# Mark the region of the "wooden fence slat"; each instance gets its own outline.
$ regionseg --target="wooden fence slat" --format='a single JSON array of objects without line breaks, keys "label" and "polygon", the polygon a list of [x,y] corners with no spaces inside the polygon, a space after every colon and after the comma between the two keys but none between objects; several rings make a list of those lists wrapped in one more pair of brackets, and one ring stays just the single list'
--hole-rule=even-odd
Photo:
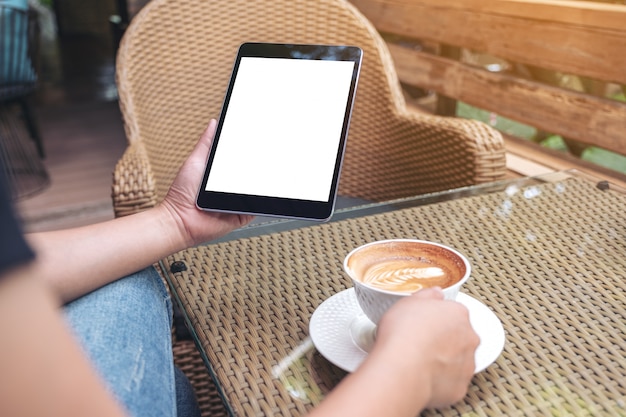
[{"label": "wooden fence slat", "polygon": [[351,2],[361,9],[379,9],[383,6],[393,8],[412,6],[421,6],[431,8],[467,10],[484,13],[537,20],[544,20],[549,22],[616,30],[621,33],[624,29],[624,20],[625,6],[618,4],[600,3],[595,1],[567,0],[391,0],[352,0]]},{"label": "wooden fence slat", "polygon": [[407,48],[391,44],[389,46],[400,80],[408,84],[419,86],[510,118],[562,136],[605,148],[626,155],[626,103],[596,97],[545,85],[499,73],[493,73],[452,60]]},{"label": "wooden fence slat", "polygon": [[511,0],[395,0],[391,2],[383,0],[352,0],[355,6],[382,32],[453,45],[491,54],[515,62],[626,85],[626,6],[602,4],[588,2]]}]

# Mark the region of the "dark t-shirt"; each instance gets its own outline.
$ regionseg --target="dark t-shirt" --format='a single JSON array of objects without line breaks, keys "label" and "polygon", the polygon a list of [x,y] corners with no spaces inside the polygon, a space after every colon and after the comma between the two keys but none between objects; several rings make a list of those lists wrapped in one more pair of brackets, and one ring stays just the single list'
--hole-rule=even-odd
[{"label": "dark t-shirt", "polygon": [[19,223],[12,206],[9,195],[4,176],[4,171],[0,168],[0,276],[10,268],[26,262],[34,258],[34,253],[27,244],[25,240]]}]

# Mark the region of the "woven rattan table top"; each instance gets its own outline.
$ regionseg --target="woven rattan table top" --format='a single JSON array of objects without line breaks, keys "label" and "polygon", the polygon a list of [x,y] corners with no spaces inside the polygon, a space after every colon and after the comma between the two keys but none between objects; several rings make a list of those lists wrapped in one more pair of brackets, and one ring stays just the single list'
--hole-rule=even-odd
[{"label": "woven rattan table top", "polygon": [[318,305],[328,298],[352,285],[341,269],[344,256],[355,246],[378,239],[407,237],[437,241],[456,248],[469,256],[474,272],[462,291],[485,303],[502,321],[506,336],[505,349],[496,362],[475,376],[466,399],[450,408],[424,411],[423,415],[527,416],[531,415],[626,416],[626,195],[577,176],[552,182],[505,183],[498,191],[483,189],[448,195],[446,201],[406,208],[384,205],[386,212],[206,245],[183,251],[164,260],[163,265],[181,303],[212,374],[231,412],[236,415],[302,415],[322,400],[324,396],[345,374],[317,353],[308,336],[309,319]]}]

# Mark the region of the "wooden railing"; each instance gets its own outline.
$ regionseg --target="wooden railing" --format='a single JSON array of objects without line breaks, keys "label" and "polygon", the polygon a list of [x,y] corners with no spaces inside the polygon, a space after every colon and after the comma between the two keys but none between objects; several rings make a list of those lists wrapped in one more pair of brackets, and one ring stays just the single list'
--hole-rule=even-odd
[{"label": "wooden railing", "polygon": [[[562,137],[573,143],[596,146],[626,156],[626,103],[606,97],[605,90],[625,90],[626,80],[626,5],[581,1],[541,0],[352,0],[353,4],[371,21],[388,42],[401,83],[436,93],[441,102],[433,110],[440,114],[454,114],[454,104],[457,100]],[[585,163],[576,158],[559,154],[507,135],[507,146],[512,155],[558,169],[572,167],[587,170],[596,170],[624,181],[626,175]],[[486,54],[509,64],[506,71],[492,71],[466,58],[474,54]],[[581,87],[578,91],[545,82],[547,78],[575,77]]]}]

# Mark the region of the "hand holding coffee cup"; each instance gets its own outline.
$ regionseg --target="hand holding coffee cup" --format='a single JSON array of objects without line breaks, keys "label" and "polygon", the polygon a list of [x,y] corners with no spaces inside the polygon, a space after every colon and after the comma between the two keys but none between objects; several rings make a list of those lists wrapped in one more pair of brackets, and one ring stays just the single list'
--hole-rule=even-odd
[{"label": "hand holding coffee cup", "polygon": [[357,300],[364,313],[374,324],[378,323],[385,312],[399,299],[425,288],[438,287],[442,289],[445,299],[454,300],[463,284],[468,280],[471,270],[470,264],[466,257],[454,249],[441,244],[422,240],[404,239],[393,239],[368,243],[351,251],[344,260],[344,269],[353,281]]}]

